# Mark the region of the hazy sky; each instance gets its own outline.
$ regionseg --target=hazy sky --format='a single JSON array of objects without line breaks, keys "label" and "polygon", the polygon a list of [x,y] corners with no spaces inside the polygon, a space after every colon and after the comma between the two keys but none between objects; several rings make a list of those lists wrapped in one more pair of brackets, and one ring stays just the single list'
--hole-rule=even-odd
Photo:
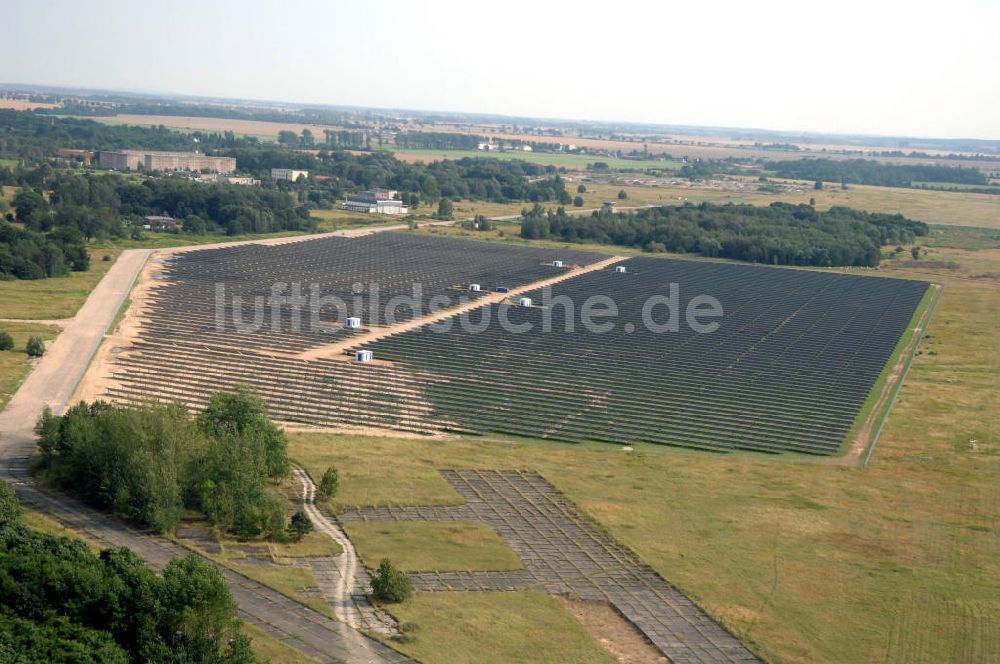
[{"label": "hazy sky", "polygon": [[4,0],[5,31],[0,44],[0,81],[382,107],[480,112],[549,117],[946,137],[1000,138],[1000,2],[956,0],[930,3],[870,0],[810,1],[560,2],[505,0],[494,2],[340,2],[317,0],[279,1]]}]

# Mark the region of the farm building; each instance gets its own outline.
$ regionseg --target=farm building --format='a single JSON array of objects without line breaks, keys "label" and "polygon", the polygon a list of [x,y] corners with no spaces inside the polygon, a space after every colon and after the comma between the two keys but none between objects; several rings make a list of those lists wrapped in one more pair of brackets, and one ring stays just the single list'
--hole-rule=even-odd
[{"label": "farm building", "polygon": [[613,213],[615,209],[615,205],[616,205],[615,201],[604,201],[601,208],[601,212],[606,212]]},{"label": "farm building", "polygon": [[401,201],[394,197],[398,194],[395,190],[380,189],[375,189],[348,196],[341,207],[345,210],[355,212],[390,214],[406,214],[409,210]]},{"label": "farm building", "polygon": [[195,152],[173,152],[130,150],[112,151],[102,150],[99,155],[99,164],[101,168],[117,170],[176,171],[207,171],[227,174],[236,171],[236,160],[232,157],[221,157],[209,156]]},{"label": "farm building", "polygon": [[300,177],[305,178],[309,177],[309,170],[302,170],[282,168],[271,168],[271,178],[275,180],[283,180],[293,182],[297,181]]},{"label": "farm building", "polygon": [[167,232],[178,232],[179,228],[177,221],[171,217],[165,216],[145,216],[144,221],[143,228],[150,231]]}]

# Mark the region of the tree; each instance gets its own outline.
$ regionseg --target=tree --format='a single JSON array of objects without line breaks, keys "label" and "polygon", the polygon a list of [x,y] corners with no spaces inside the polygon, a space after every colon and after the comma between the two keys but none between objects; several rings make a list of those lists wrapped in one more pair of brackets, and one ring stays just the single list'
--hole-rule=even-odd
[{"label": "tree", "polygon": [[8,332],[4,331],[0,331],[0,351],[6,351],[14,349],[14,341],[12,337]]},{"label": "tree", "polygon": [[623,189],[618,192],[617,197],[620,200],[624,200],[628,198],[628,196],[627,192]]},{"label": "tree", "polygon": [[918,260],[920,257],[920,247],[918,246],[913,246],[911,250],[911,255],[914,260]]},{"label": "tree", "polygon": [[325,499],[329,499],[335,496],[339,488],[339,474],[336,468],[331,465],[324,473],[320,481],[318,488],[318,492],[321,498]]},{"label": "tree", "polygon": [[213,655],[220,652],[229,636],[239,630],[239,624],[235,617],[236,606],[228,587],[218,567],[194,554],[171,560],[163,572],[162,602],[164,614],[163,620],[179,661],[214,661]]},{"label": "tree", "polygon": [[824,188],[823,181],[821,180],[816,180],[814,184],[814,189],[817,190],[821,190]]},{"label": "tree", "polygon": [[581,207],[584,205],[584,201],[583,197],[578,195],[573,200],[573,205],[576,207]]},{"label": "tree", "polygon": [[577,193],[581,194],[586,193],[587,190],[584,184],[580,184],[577,188]]},{"label": "tree", "polygon": [[219,436],[227,434],[241,438],[251,439],[261,447],[267,476],[274,478],[286,476],[291,469],[287,454],[287,439],[284,433],[268,419],[266,403],[247,386],[237,386],[232,392],[219,392],[212,395],[208,406],[198,417],[198,422],[203,431]]},{"label": "tree", "polygon": [[402,602],[409,598],[412,593],[412,583],[404,573],[396,568],[388,558],[382,558],[378,569],[373,576],[371,582],[374,597],[380,601],[389,602]]},{"label": "tree", "polygon": [[44,355],[45,351],[45,345],[44,340],[39,336],[33,335],[27,340],[26,351],[29,357],[40,357]]},{"label": "tree", "polygon": [[206,221],[198,215],[191,215],[183,220],[182,225],[183,232],[193,234],[204,234],[208,231],[208,227]]},{"label": "tree", "polygon": [[451,219],[453,215],[453,203],[450,198],[442,197],[439,202],[437,217],[443,219]]},{"label": "tree", "polygon": [[300,541],[303,536],[313,531],[314,527],[312,522],[307,514],[302,510],[298,510],[292,516],[290,520],[288,529],[295,541]]},{"label": "tree", "polygon": [[811,206],[815,206],[816,204],[816,199],[812,197],[809,200],[809,205]]}]

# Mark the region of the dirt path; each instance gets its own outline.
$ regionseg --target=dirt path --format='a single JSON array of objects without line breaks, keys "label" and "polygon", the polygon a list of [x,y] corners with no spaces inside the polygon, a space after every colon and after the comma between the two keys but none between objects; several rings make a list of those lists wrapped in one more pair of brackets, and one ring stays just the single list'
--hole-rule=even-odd
[{"label": "dirt path", "polygon": [[910,345],[901,352],[887,377],[883,388],[848,452],[842,457],[831,457],[828,462],[843,465],[855,466],[867,464],[889,415],[886,407],[897,398],[899,391],[912,363],[913,358],[933,315],[942,286],[932,283],[930,288],[938,290],[933,300],[929,303],[914,329],[914,335]]},{"label": "dirt path", "polygon": [[350,359],[343,354],[348,349],[372,343],[380,339],[405,332],[467,312],[487,304],[498,304],[508,299],[591,272],[602,269],[628,258],[623,256],[614,256],[586,266],[570,269],[559,275],[543,280],[534,282],[512,289],[506,293],[492,293],[459,306],[428,314],[393,326],[375,329],[365,334],[354,336],[347,340],[306,350],[298,355],[299,359],[308,360],[321,359]]},{"label": "dirt path", "polygon": [[5,318],[0,318],[0,323],[32,324],[56,326],[59,327],[64,327],[70,323],[73,319],[72,318],[60,319],[27,319]]},{"label": "dirt path", "polygon": [[293,467],[293,476],[301,483],[303,508],[317,530],[334,540],[342,548],[342,553],[338,556],[339,578],[334,588],[324,588],[325,594],[332,595],[332,603],[337,619],[356,629],[362,626],[361,616],[351,599],[356,590],[356,574],[360,565],[357,555],[351,542],[336,525],[326,518],[315,505],[316,486],[306,472],[298,467]]}]

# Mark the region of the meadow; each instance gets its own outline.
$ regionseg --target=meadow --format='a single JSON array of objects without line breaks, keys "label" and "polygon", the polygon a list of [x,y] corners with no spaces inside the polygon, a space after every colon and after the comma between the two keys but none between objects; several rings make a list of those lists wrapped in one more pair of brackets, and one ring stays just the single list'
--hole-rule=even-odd
[{"label": "meadow", "polygon": [[25,349],[27,341],[30,336],[37,335],[48,341],[54,339],[60,331],[58,327],[50,325],[18,322],[14,323],[0,321],[0,331],[9,333],[14,341],[14,349],[6,351],[0,351],[0,411],[5,407],[10,398],[30,371],[32,366]]},{"label": "meadow", "polygon": [[454,160],[465,158],[494,158],[511,160],[515,159],[534,164],[559,167],[574,170],[585,170],[588,165],[597,162],[606,163],[612,170],[646,169],[677,170],[682,166],[682,162],[674,160],[654,159],[626,159],[585,154],[540,152],[460,150],[404,149],[389,147],[389,151],[393,152],[397,159],[408,162],[426,162],[439,161],[447,159]]}]

